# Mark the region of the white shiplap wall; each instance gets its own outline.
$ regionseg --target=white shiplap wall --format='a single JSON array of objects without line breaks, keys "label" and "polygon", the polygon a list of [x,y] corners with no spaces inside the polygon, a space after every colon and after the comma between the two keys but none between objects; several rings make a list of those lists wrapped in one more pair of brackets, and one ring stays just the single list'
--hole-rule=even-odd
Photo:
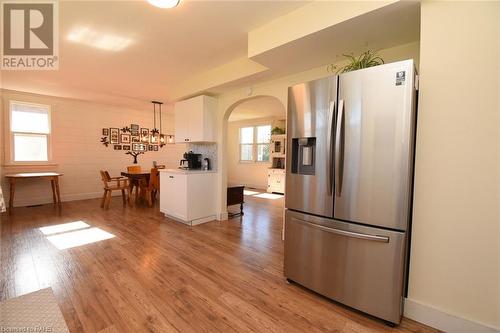
[{"label": "white shiplap wall", "polygon": [[[128,165],[132,165],[132,157],[123,151],[114,151],[112,145],[105,147],[100,142],[102,128],[130,126],[130,124],[138,124],[142,127],[151,128],[153,124],[152,113],[150,109],[137,110],[76,100],[8,91],[2,91],[2,134],[0,138],[0,151],[2,159],[2,186],[4,194],[8,200],[8,185],[3,174],[30,171],[57,171],[65,174],[60,181],[61,196],[63,201],[83,199],[98,197],[102,195],[102,185],[99,174],[100,169],[108,170],[112,176],[119,175]],[[52,161],[54,165],[30,167],[9,165],[9,145],[8,106],[9,100],[16,100],[51,105],[52,111]],[[15,206],[21,206],[51,202],[52,198],[50,183],[39,181],[24,181],[16,186]],[[186,149],[185,144],[165,145],[158,152],[148,152],[138,157],[138,164],[145,169],[151,168],[154,160],[169,167],[177,167],[183,153]],[[163,125],[164,133],[174,134],[173,113],[171,108],[165,108]]]}]

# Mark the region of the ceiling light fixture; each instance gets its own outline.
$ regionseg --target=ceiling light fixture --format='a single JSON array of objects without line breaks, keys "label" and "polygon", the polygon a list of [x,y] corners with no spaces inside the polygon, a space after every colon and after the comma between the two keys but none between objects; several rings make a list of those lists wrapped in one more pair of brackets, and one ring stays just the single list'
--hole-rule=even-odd
[{"label": "ceiling light fixture", "polygon": [[180,3],[180,0],[146,0],[152,5],[161,8],[167,8],[165,9],[177,7],[176,6]]}]

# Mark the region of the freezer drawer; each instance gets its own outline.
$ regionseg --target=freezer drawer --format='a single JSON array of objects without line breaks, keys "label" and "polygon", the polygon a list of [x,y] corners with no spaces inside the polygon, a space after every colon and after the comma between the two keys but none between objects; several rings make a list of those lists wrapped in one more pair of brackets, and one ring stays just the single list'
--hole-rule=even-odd
[{"label": "freezer drawer", "polygon": [[284,273],[287,278],[323,295],[349,306],[390,322],[399,323],[402,312],[402,298],[404,275],[405,233],[369,227],[361,226],[313,216],[286,210]]}]

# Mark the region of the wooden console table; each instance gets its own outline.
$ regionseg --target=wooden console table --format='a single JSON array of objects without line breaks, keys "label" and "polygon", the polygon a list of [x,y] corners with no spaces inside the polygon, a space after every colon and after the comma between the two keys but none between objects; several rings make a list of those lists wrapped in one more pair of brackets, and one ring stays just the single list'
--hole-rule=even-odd
[{"label": "wooden console table", "polygon": [[15,188],[17,180],[22,179],[33,179],[42,178],[50,180],[52,187],[53,203],[60,205],[61,203],[59,185],[59,177],[64,174],[53,172],[44,172],[40,173],[26,173],[8,174],[4,176],[9,179],[10,188],[9,207],[9,212],[11,212],[13,208],[14,199],[15,193]]},{"label": "wooden console table", "polygon": [[229,206],[239,204],[240,206],[240,213],[228,213],[229,217],[233,217],[237,216],[244,215],[243,209],[244,199],[244,186],[238,185],[236,186],[229,186],[227,189],[227,206]]}]

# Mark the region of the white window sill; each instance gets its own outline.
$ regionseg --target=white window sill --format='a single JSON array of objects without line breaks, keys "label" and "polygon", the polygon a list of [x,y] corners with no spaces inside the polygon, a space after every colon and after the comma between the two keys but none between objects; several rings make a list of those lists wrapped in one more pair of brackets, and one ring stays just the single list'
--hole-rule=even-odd
[{"label": "white window sill", "polygon": [[272,163],[268,161],[239,161],[239,164],[248,165],[269,165]]},{"label": "white window sill", "polygon": [[58,166],[58,164],[57,163],[45,162],[28,162],[24,163],[20,162],[18,163],[10,163],[2,164],[2,167],[41,167]]}]

